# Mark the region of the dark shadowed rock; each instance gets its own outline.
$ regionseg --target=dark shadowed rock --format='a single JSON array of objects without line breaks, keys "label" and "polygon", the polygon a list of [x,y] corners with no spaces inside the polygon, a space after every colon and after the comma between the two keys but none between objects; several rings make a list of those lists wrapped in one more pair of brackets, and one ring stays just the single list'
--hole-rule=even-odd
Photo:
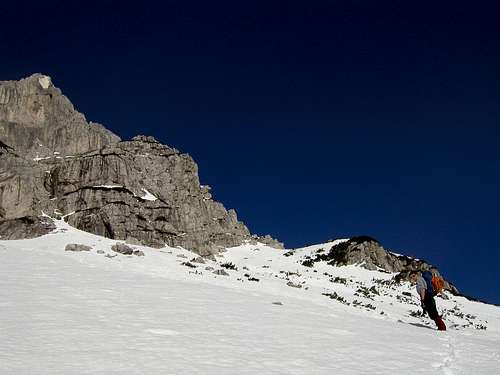
[{"label": "dark shadowed rock", "polygon": [[295,283],[291,281],[289,281],[288,283],[287,281],[287,286],[295,288],[300,288],[298,289],[302,288],[302,285],[298,283]]},{"label": "dark shadowed rock", "polygon": [[46,217],[21,217],[21,218],[2,220],[0,220],[0,239],[5,240],[11,240],[38,237],[49,233],[56,229],[55,225],[51,219]]}]

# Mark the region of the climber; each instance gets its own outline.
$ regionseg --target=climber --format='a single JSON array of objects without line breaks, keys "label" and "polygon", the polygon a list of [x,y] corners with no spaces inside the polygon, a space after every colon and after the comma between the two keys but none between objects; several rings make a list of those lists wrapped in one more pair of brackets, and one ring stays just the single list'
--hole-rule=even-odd
[{"label": "climber", "polygon": [[446,331],[446,326],[441,317],[438,313],[436,308],[436,304],[434,298],[435,294],[432,287],[432,283],[427,282],[422,276],[421,272],[414,270],[409,273],[409,279],[411,283],[416,284],[416,289],[421,301],[421,305],[425,314],[427,312],[429,316],[436,324],[436,325],[440,331]]}]

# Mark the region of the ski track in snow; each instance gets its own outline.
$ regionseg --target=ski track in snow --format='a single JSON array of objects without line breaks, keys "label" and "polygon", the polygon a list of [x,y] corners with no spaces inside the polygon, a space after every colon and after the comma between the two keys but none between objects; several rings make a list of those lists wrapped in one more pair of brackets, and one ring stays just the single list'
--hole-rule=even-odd
[{"label": "ski track in snow", "polygon": [[[467,301],[461,297],[448,300],[438,300],[439,309],[460,306],[462,310],[488,322],[488,330],[454,329],[439,333],[429,321],[410,317],[407,311],[415,308],[410,299],[400,303],[381,292],[392,291],[376,283],[381,295],[365,298],[356,293],[356,288],[373,286],[373,278],[389,280],[393,275],[353,267],[334,267],[318,264],[312,270],[297,263],[308,252],[321,250],[321,245],[296,250],[294,256],[284,257],[283,252],[260,245],[245,245],[228,251],[215,262],[208,262],[193,269],[180,264],[196,256],[186,250],[175,248],[154,249],[138,246],[146,255],[142,257],[118,255],[112,258],[105,257],[114,241],[79,231],[60,221],[55,232],[38,239],[0,242],[0,374],[65,374],[259,374],[427,374],[463,375],[500,373],[500,308]],[[345,305],[322,294],[335,292],[352,302],[356,300],[376,305],[376,310]],[[208,265],[218,270],[223,262],[233,262],[239,271],[227,270],[230,276],[218,276],[204,269]],[[93,247],[92,252],[64,252],[66,243],[84,243]],[[330,282],[322,273],[328,273],[345,280],[346,284]],[[465,321],[450,315],[447,321],[448,325]],[[396,292],[413,291],[413,287],[402,285]],[[288,287],[287,282],[299,283],[303,288]],[[243,274],[249,274],[260,281],[249,281]]]}]

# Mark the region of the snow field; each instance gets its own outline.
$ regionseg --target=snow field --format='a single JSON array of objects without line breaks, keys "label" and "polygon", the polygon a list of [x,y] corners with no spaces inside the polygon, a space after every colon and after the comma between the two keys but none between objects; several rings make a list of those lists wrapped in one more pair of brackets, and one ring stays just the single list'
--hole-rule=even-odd
[{"label": "snow field", "polygon": [[[475,321],[487,322],[487,331],[461,327],[468,320],[451,315],[446,322],[451,329],[446,332],[438,332],[425,319],[409,316],[408,311],[417,307],[394,297],[404,292],[416,294],[409,285],[383,285],[372,280],[390,281],[393,275],[352,266],[335,268],[322,263],[310,268],[299,265],[301,256],[320,248],[298,250],[288,258],[280,251],[261,245],[247,245],[227,250],[216,262],[194,263],[197,269],[181,265],[196,256],[184,249],[166,247],[160,250],[134,245],[145,253],[144,257],[116,255],[109,248],[117,242],[79,231],[58,220],[56,232],[37,239],[17,241],[0,241],[0,374],[342,374],[494,374],[500,372],[500,308],[450,296],[448,300],[437,299],[438,309],[460,307],[462,313],[476,315]],[[65,252],[67,243],[79,243],[93,246],[90,252]],[[205,267],[220,269],[223,263],[232,263],[238,270],[225,269],[230,276],[215,275]],[[379,295],[358,293],[361,287],[368,289],[376,286]],[[324,295],[333,292],[344,298],[348,305]],[[354,299],[374,306],[375,310],[353,304]],[[301,287],[287,286],[290,282]]]}]

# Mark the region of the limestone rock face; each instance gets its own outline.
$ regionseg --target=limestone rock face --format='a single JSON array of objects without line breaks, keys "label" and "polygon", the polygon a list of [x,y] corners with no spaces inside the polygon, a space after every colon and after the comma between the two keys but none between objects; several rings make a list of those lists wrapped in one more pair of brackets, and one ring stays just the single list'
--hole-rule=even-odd
[{"label": "limestone rock face", "polygon": [[96,123],[88,123],[83,115],[75,110],[68,98],[63,95],[59,89],[52,85],[50,77],[39,74],[35,74],[19,81],[0,81],[0,140],[7,145],[22,153],[26,158],[45,158],[57,156],[62,157],[78,154],[92,150],[98,149],[106,145],[118,142],[120,138]]},{"label": "limestone rock face", "polygon": [[[40,216],[42,212],[53,217],[64,216],[67,222],[82,230],[131,243],[160,247],[166,245],[183,247],[205,255],[215,254],[222,248],[240,245],[244,241],[252,240],[252,236],[246,226],[238,220],[235,210],[226,210],[222,204],[213,200],[209,187],[200,185],[197,165],[190,156],[158,142],[153,137],[139,136],[125,142],[100,125],[86,122],[85,118],[52,83],[49,77],[37,74],[20,81],[0,81],[0,235],[6,235],[1,222]],[[269,237],[262,237],[268,243],[280,246],[278,242]],[[17,230],[18,235],[28,229]]]}]

